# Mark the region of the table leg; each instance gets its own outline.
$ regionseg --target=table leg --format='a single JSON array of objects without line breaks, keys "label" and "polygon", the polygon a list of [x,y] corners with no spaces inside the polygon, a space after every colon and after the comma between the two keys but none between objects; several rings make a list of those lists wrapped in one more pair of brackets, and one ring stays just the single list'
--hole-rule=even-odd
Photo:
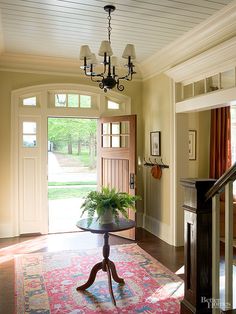
[{"label": "table leg", "polygon": [[99,270],[104,270],[102,271],[107,272],[109,289],[113,304],[116,306],[116,303],[112,287],[112,278],[118,283],[124,283],[124,279],[118,276],[114,262],[112,262],[109,258],[110,249],[109,242],[109,235],[107,231],[104,235],[103,256],[104,258],[102,262],[96,264],[92,269],[90,273],[90,275],[86,283],[76,288],[77,291],[82,290],[84,290],[88,288],[94,283],[96,276],[96,275]]},{"label": "table leg", "polygon": [[123,284],[125,283],[123,278],[122,278],[118,276],[114,262],[113,262],[110,260],[108,260],[108,264],[112,274],[113,279],[118,283],[123,283]]},{"label": "table leg", "polygon": [[109,266],[109,264],[106,264],[106,270],[108,278],[108,282],[109,290],[112,300],[113,303],[116,307],[116,303],[115,298],[113,292],[112,285],[111,272]]},{"label": "table leg", "polygon": [[90,275],[86,283],[76,288],[77,291],[82,290],[84,290],[88,288],[94,283],[96,276],[97,272],[102,269],[102,267],[103,263],[101,262],[100,262],[93,266],[93,267],[90,273]]}]

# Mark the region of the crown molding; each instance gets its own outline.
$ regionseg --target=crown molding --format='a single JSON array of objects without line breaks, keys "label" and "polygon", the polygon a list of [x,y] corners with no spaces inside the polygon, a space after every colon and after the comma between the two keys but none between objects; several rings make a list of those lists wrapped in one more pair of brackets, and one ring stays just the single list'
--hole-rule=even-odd
[{"label": "crown molding", "polygon": [[226,71],[232,69],[236,66],[236,36],[212,48],[207,51],[202,53],[197,56],[190,59],[164,72],[176,82],[180,82],[185,85],[214,75],[218,73]]},{"label": "crown molding", "polygon": [[[3,53],[0,56],[0,71],[20,72],[29,73],[36,73],[53,75],[74,76],[90,80],[90,78],[85,76],[80,68],[80,61],[76,59],[62,58],[46,56],[39,56],[23,54]],[[132,81],[139,81],[143,79],[140,76],[141,72],[139,70],[134,80]]]},{"label": "crown molding", "polygon": [[236,0],[234,1],[191,30],[146,60],[140,64],[140,68],[144,80],[148,79],[160,73],[164,72],[177,65],[223,42],[224,41],[236,36]]},{"label": "crown molding", "polygon": [[4,52],[0,57],[0,67],[1,71],[12,71],[34,73],[42,73],[53,74],[58,73],[56,74],[73,75],[80,76],[80,64],[73,59],[59,58],[43,56],[39,56],[23,54],[6,53]]}]

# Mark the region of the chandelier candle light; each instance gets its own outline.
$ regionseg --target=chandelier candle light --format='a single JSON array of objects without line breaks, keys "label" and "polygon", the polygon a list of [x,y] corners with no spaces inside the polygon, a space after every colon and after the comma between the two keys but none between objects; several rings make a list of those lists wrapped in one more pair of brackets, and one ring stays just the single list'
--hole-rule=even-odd
[{"label": "chandelier candle light", "polygon": [[101,63],[104,67],[103,72],[99,74],[94,72],[94,68],[98,62],[94,53],[92,53],[88,45],[81,46],[80,51],[80,60],[84,60],[84,65],[80,68],[84,70],[85,75],[90,77],[92,81],[99,83],[99,87],[105,91],[112,89],[116,86],[119,91],[124,91],[124,85],[120,84],[120,80],[124,80],[131,81],[134,73],[135,75],[134,66],[132,60],[136,58],[135,49],[134,44],[127,44],[124,50],[122,57],[128,60],[128,64],[124,65],[127,67],[127,74],[119,77],[116,73],[116,70],[118,66],[117,57],[113,56],[113,52],[111,46],[111,13],[115,11],[115,6],[111,5],[107,5],[103,8],[108,14],[108,40],[102,41],[98,54],[98,55],[103,57],[103,62]]}]

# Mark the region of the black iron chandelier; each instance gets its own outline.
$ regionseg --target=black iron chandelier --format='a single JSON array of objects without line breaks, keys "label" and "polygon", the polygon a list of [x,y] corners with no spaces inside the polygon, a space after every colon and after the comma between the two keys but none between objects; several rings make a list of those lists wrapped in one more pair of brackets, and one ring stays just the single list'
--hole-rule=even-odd
[{"label": "black iron chandelier", "polygon": [[84,60],[84,65],[80,68],[84,70],[85,75],[90,77],[92,81],[99,83],[99,87],[105,91],[112,89],[116,86],[119,91],[124,91],[124,85],[120,84],[120,81],[123,80],[131,81],[133,74],[135,74],[133,61],[136,57],[134,44],[127,44],[124,50],[122,57],[128,60],[128,62],[125,66],[127,69],[127,73],[123,76],[118,76],[117,73],[118,62],[117,57],[113,56],[113,52],[111,46],[111,13],[115,11],[115,6],[111,5],[107,5],[103,8],[108,14],[108,40],[102,41],[98,54],[98,55],[103,57],[103,62],[100,63],[103,64],[103,73],[95,73],[94,70],[95,67],[98,62],[94,53],[92,53],[88,45],[81,46],[80,51],[80,60]]}]

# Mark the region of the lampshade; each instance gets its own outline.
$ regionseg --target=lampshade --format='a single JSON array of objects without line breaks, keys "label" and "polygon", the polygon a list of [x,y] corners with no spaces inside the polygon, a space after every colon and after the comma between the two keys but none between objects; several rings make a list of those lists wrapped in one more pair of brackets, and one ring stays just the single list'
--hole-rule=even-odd
[{"label": "lampshade", "polygon": [[112,66],[117,66],[118,64],[118,58],[114,56],[111,57],[111,62]]},{"label": "lampshade", "polygon": [[92,54],[90,49],[88,45],[82,45],[80,49],[80,60],[84,60],[84,57],[89,58],[91,58],[91,54]]},{"label": "lampshade", "polygon": [[98,63],[95,53],[91,53],[91,55],[89,59],[89,62],[87,63],[92,64],[94,65]]},{"label": "lampshade", "polygon": [[127,44],[125,48],[122,56],[123,58],[128,59],[128,57],[131,57],[131,59],[135,59],[136,57],[135,48],[133,44]]},{"label": "lampshade", "polygon": [[107,56],[112,56],[113,54],[113,52],[109,41],[102,41],[101,44],[98,55],[100,56],[104,56],[104,52],[105,54],[106,52]]}]

